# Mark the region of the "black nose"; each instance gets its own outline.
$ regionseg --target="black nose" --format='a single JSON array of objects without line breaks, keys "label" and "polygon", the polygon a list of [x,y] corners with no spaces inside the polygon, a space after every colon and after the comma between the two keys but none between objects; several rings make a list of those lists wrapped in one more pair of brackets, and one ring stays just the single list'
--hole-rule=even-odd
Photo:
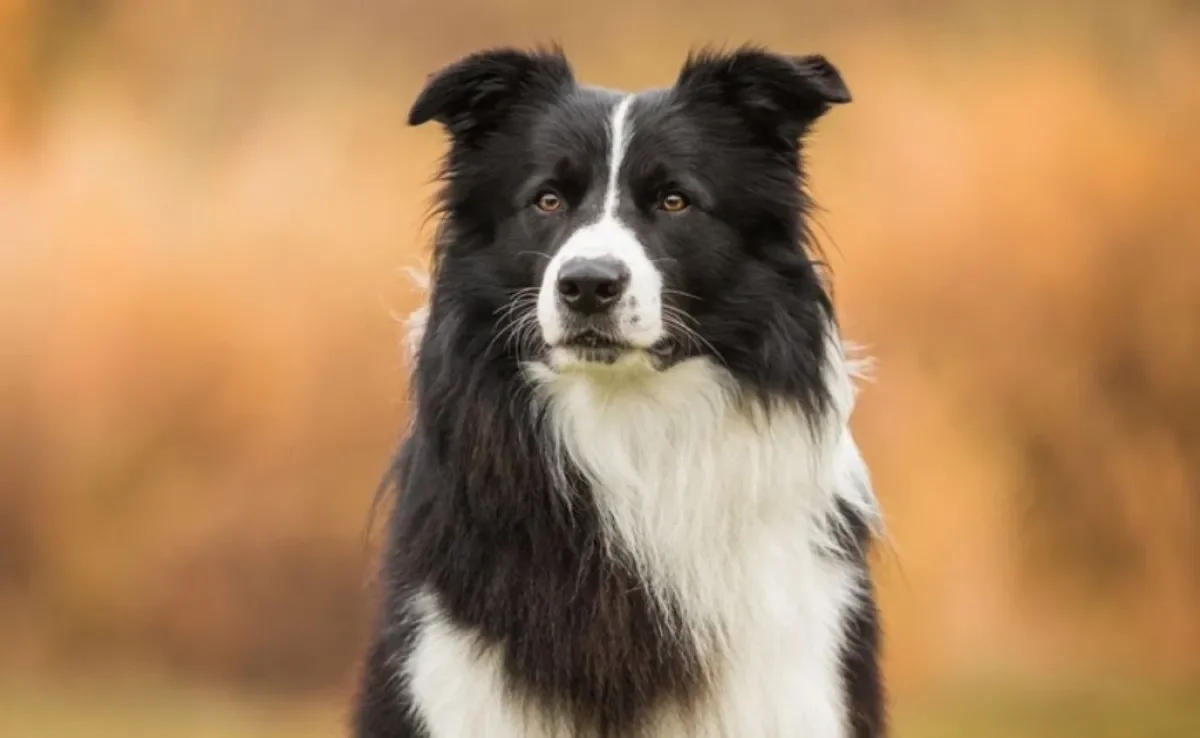
[{"label": "black nose", "polygon": [[573,258],[563,264],[559,274],[557,287],[560,300],[574,312],[589,315],[607,310],[618,301],[629,283],[630,273],[625,265],[613,258]]}]

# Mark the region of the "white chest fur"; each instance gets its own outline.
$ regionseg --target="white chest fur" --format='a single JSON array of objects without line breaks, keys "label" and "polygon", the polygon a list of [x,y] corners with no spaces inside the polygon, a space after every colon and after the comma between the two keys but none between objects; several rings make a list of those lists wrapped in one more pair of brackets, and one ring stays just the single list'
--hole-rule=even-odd
[{"label": "white chest fur", "polygon": [[[677,635],[692,639],[712,671],[710,697],[685,711],[667,709],[653,719],[646,738],[844,738],[847,734],[840,664],[845,613],[858,591],[860,572],[821,551],[832,544],[829,510],[839,498],[867,512],[872,505],[863,465],[844,423],[854,394],[840,362],[830,370],[835,405],[828,422],[815,428],[801,413],[782,408],[766,415],[735,404],[721,369],[697,359],[660,374],[609,369],[538,375],[561,445],[557,450],[589,476],[610,542],[635,562],[654,594],[683,608],[686,632]],[[422,717],[434,737],[567,738],[554,715],[529,713],[507,690],[495,654],[480,651],[471,633],[459,632],[438,617],[437,603],[428,597],[420,604],[425,626],[405,671]]]}]

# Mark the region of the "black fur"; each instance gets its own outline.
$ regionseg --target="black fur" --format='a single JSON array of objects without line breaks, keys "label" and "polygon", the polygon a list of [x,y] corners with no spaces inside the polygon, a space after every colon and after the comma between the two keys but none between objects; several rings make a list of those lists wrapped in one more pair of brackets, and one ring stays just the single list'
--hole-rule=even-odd
[{"label": "black fur", "polygon": [[[546,457],[546,430],[519,364],[546,351],[536,334],[514,331],[506,306],[540,282],[547,260],[576,227],[597,213],[594,194],[607,175],[607,117],[615,94],[579,85],[561,52],[501,50],[474,54],[431,77],[411,111],[410,124],[439,121],[451,135],[444,166],[430,312],[413,379],[414,423],[392,471],[400,494],[392,517],[384,571],[386,591],[374,643],[367,659],[356,719],[359,738],[427,738],[415,721],[399,668],[412,648],[415,627],[408,607],[416,589],[435,591],[453,623],[477,631],[482,645],[498,647],[516,699],[544,700],[572,714],[580,729],[606,736],[632,735],[656,704],[699,700],[706,685],[704,666],[689,645],[671,636],[681,614],[652,602],[627,565],[604,547],[596,508],[582,477],[557,475]],[[751,48],[728,53],[707,52],[689,59],[673,88],[641,96],[632,113],[636,135],[623,162],[634,197],[622,213],[667,279],[665,301],[686,315],[699,338],[673,335],[657,350],[664,365],[705,354],[726,366],[750,399],[797,404],[816,418],[831,402],[822,375],[832,305],[813,259],[804,217],[810,208],[800,180],[802,137],[829,106],[851,98],[837,70],[821,57],[784,57]],[[884,734],[874,604],[869,599],[856,615],[844,664],[856,738],[877,738]],[[684,217],[665,218],[653,208],[654,201],[667,186],[685,191],[695,204]],[[858,545],[846,549],[864,572],[869,532],[847,507],[842,514]],[[548,217],[529,206],[548,183],[568,202],[565,213]]]}]

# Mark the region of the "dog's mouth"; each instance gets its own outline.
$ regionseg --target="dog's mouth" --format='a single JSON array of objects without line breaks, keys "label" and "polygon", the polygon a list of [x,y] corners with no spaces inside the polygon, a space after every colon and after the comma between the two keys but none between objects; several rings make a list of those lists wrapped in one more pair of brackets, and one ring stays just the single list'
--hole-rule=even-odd
[{"label": "dog's mouth", "polygon": [[571,335],[552,348],[571,355],[576,361],[606,364],[615,364],[623,355],[638,350],[632,345],[596,330],[584,330]]},{"label": "dog's mouth", "polygon": [[660,369],[669,363],[673,350],[669,341],[665,341],[648,348],[635,345],[599,331],[589,329],[571,335],[562,341],[550,347],[552,364],[561,367],[572,365],[606,365],[643,364]]},{"label": "dog's mouth", "polygon": [[564,347],[577,349],[620,350],[627,350],[631,348],[630,344],[615,338],[608,334],[597,330],[584,330],[571,335],[559,344]]}]

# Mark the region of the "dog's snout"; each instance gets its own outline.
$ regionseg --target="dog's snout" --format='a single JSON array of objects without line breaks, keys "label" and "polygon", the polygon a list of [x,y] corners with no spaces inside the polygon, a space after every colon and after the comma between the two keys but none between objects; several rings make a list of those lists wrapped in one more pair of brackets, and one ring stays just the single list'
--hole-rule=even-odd
[{"label": "dog's snout", "polygon": [[557,288],[559,298],[564,305],[574,312],[587,315],[603,312],[611,308],[620,298],[630,282],[630,271],[624,264],[614,258],[573,258],[563,264],[558,276]]}]

